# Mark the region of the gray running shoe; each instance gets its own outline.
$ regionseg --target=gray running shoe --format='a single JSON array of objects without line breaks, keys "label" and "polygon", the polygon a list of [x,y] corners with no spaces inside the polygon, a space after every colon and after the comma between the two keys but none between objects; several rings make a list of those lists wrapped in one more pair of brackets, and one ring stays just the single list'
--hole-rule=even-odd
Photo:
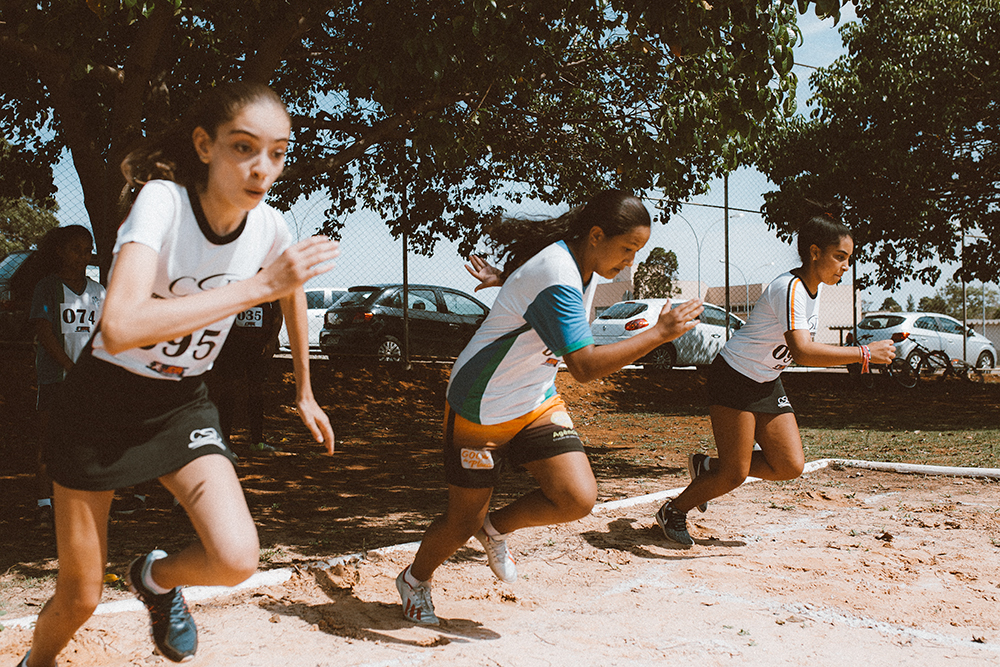
[{"label": "gray running shoe", "polygon": [[665,503],[659,510],[656,515],[656,521],[661,528],[664,534],[668,539],[686,547],[694,546],[694,541],[687,530],[686,521],[686,514],[674,509],[669,503]]},{"label": "gray running shoe", "polygon": [[[702,472],[705,472],[704,467],[705,462],[709,459],[709,456],[699,453],[691,453],[688,459],[688,470],[690,478],[693,482]],[[697,509],[703,513],[707,510],[708,503],[707,501],[698,505]]]},{"label": "gray running shoe", "polygon": [[396,587],[401,597],[404,617],[415,623],[427,625],[437,625],[441,622],[435,614],[431,597],[431,590],[428,582],[424,582],[415,587],[412,586],[405,580],[405,569],[396,577]]},{"label": "gray running shoe", "polygon": [[178,586],[163,595],[154,593],[144,585],[142,575],[147,563],[166,557],[166,553],[160,550],[154,550],[146,556],[135,559],[130,566],[126,577],[129,587],[143,603],[150,615],[152,636],[156,647],[163,656],[174,662],[186,662],[194,658],[197,647],[197,628]]}]

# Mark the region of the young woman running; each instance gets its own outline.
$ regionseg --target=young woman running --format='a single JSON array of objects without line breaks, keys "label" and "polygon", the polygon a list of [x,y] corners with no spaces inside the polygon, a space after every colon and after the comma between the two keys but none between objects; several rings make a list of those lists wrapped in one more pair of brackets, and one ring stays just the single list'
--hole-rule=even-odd
[{"label": "young woman running", "polygon": [[166,658],[179,662],[193,658],[197,647],[197,631],[179,588],[183,585],[235,585],[253,574],[258,562],[258,538],[233,466],[234,456],[220,435],[218,416],[200,376],[210,367],[237,314],[258,303],[279,299],[289,325],[300,416],[314,437],[332,453],[335,439],[328,419],[315,400],[310,386],[303,283],[329,269],[338,244],[319,237],[294,244],[281,216],[261,201],[283,168],[290,132],[290,119],[281,100],[266,86],[236,83],[212,90],[175,129],[129,155],[122,167],[130,183],[144,184],[119,232],[100,328],[64,382],[59,421],[46,448],[46,462],[53,481],[59,569],[55,593],[40,613],[24,667],[53,667],[57,655],[94,611],[100,599],[107,553],[107,518],[114,489],[157,478],[187,512],[200,540],[172,555],[156,550],[135,560],[128,570],[128,582],[150,612],[154,643]]},{"label": "young woman running", "polygon": [[[660,507],[655,518],[667,538],[686,547],[695,544],[686,527],[686,515],[694,506],[705,512],[707,502],[740,486],[749,475],[768,480],[791,480],[802,474],[804,456],[795,414],[783,388],[779,374],[793,361],[802,366],[833,366],[861,362],[865,372],[869,363],[889,363],[895,355],[892,340],[882,340],[863,347],[840,347],[814,342],[821,285],[836,285],[848,268],[854,245],[850,230],[838,221],[840,206],[828,205],[809,211],[797,234],[797,247],[803,266],[778,276],[765,290],[749,316],[747,324],[733,334],[709,369],[707,386],[712,424],[718,455],[716,459],[696,452],[688,457],[692,482],[678,497]],[[755,441],[761,448],[754,451]]]},{"label": "young woman running", "polygon": [[[444,423],[445,474],[449,487],[448,511],[429,526],[412,564],[399,574],[396,581],[406,619],[423,624],[438,624],[430,594],[430,580],[435,570],[474,535],[482,544],[495,577],[508,583],[517,579],[516,566],[504,540],[518,528],[573,521],[588,514],[596,501],[596,483],[582,444],[554,384],[560,357],[576,380],[584,382],[609,374],[693,328],[702,309],[700,302],[688,302],[672,310],[667,304],[653,329],[613,345],[594,347],[588,320],[597,275],[611,279],[630,264],[650,236],[650,218],[644,204],[635,197],[611,189],[553,221],[509,221],[490,234],[508,260],[502,274],[474,256],[469,271],[482,282],[479,287],[502,285],[490,314],[455,362],[448,387]],[[490,498],[504,461],[524,467],[537,481],[540,488],[489,514]]]}]

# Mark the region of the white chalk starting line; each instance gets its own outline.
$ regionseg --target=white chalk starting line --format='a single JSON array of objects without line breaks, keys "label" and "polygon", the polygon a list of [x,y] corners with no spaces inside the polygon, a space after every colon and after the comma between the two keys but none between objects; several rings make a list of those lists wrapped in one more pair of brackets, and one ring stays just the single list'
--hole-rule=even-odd
[{"label": "white chalk starting line", "polygon": [[[844,459],[820,459],[806,463],[802,474],[811,473],[829,466],[837,466],[906,474],[934,475],[973,478],[1000,479],[1000,468],[980,468],[937,466]],[[290,579],[294,571],[291,567],[258,572],[240,584],[232,587],[218,586],[193,586],[184,588],[185,599],[189,602],[201,601],[231,594],[239,591],[281,584]],[[597,504],[592,510],[593,514],[622,508],[654,503],[678,496],[687,487],[679,487],[650,494]],[[372,554],[383,555],[404,551],[416,551],[421,542],[415,541],[342,556],[317,563],[323,567],[329,568],[365,560]],[[129,599],[99,604],[94,614],[101,615],[145,610],[139,599]],[[37,614],[19,618],[0,621],[0,625],[7,627],[30,627],[37,619]],[[745,484],[761,480],[755,477],[748,477]]]}]

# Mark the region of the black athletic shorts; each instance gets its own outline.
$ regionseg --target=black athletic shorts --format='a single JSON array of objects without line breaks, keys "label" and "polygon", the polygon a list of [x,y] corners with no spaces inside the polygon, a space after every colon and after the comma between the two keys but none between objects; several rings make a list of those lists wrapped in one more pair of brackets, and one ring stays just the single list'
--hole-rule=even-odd
[{"label": "black athletic shorts", "polygon": [[529,414],[514,420],[494,425],[475,424],[458,415],[446,405],[444,425],[444,457],[446,480],[450,484],[464,488],[491,488],[497,485],[505,461],[513,465],[520,465],[574,451],[585,451],[561,397],[555,395]]},{"label": "black athletic shorts", "polygon": [[88,347],[82,352],[76,364],[68,374],[50,418],[50,435],[43,447],[43,458],[52,479],[68,488],[90,491],[106,491],[138,484],[178,470],[200,456],[219,453],[235,463],[236,458],[222,438],[217,409],[209,399],[204,382],[197,376],[174,381],[144,377],[92,356]]},{"label": "black athletic shorts", "polygon": [[794,413],[793,409],[783,387],[780,377],[768,382],[759,383],[734,370],[719,354],[708,369],[707,378],[707,389],[709,405],[717,405],[748,412],[771,414]]}]

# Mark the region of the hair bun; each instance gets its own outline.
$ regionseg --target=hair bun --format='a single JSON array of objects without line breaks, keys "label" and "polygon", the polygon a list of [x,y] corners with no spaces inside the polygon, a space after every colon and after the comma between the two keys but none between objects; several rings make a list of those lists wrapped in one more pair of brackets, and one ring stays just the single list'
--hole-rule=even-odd
[{"label": "hair bun", "polygon": [[819,201],[805,198],[806,218],[817,217],[825,217],[836,222],[840,222],[843,214],[843,206],[840,202],[833,200]]}]

